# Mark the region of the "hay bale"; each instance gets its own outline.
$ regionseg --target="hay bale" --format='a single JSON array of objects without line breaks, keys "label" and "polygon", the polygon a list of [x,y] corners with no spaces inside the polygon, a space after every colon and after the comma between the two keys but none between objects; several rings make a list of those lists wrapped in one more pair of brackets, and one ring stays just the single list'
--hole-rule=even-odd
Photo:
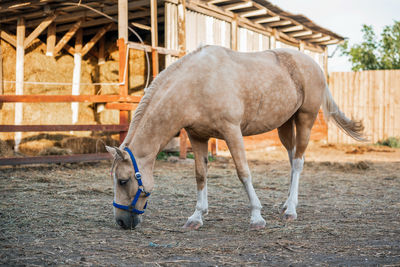
[{"label": "hay bale", "polygon": [[13,150],[7,143],[7,142],[4,141],[0,139],[0,156],[5,157],[9,156],[13,156],[14,155]]},{"label": "hay bale", "polygon": [[19,151],[23,154],[30,155],[35,156],[33,155],[37,155],[42,151],[46,149],[54,146],[54,142],[50,140],[42,139],[43,140],[38,140],[30,141],[23,143],[19,145]]},{"label": "hay bale", "polygon": [[70,149],[74,154],[82,154],[95,153],[106,152],[105,145],[114,146],[118,146],[119,142],[109,137],[101,137],[103,138],[95,137],[70,137],[62,140],[61,145],[62,148]]},{"label": "hay bale", "polygon": [[58,155],[71,155],[72,153],[73,152],[69,149],[62,148],[58,147],[48,147],[50,148],[46,148],[39,152],[39,156]]}]

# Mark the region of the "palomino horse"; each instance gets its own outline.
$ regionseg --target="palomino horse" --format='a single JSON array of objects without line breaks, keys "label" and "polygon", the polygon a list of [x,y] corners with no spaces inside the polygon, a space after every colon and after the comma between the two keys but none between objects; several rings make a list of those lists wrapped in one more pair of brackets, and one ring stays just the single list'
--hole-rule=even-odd
[{"label": "palomino horse", "polygon": [[207,184],[206,180],[207,172],[208,140],[213,137],[225,140],[235,163],[238,176],[244,187],[249,199],[251,208],[250,228],[263,228],[266,223],[261,214],[261,204],[252,185],[251,174],[246,160],[243,137],[267,132],[277,128],[281,142],[287,150],[291,166],[291,179],[288,197],[283,207],[285,219],[295,219],[300,174],[303,168],[305,150],[309,142],[310,132],[321,105],[326,119],[332,118],[336,124],[349,135],[358,140],[363,140],[361,123],[349,119],[339,109],[332,98],[322,71],[315,61],[308,56],[298,51],[286,49],[267,50],[263,52],[243,53],[216,46],[206,46],[198,49],[179,60],[158,75],[146,91],[135,113],[126,138],[119,148],[106,147],[114,158],[112,173],[114,184],[114,213],[116,221],[122,228],[134,228],[140,221],[140,216],[146,207],[147,199],[154,187],[153,170],[156,156],[175,134],[183,128],[187,131],[194,152],[197,188],[197,202],[194,213],[188,219],[184,227],[192,229],[196,229],[203,225],[203,216],[208,213]]}]

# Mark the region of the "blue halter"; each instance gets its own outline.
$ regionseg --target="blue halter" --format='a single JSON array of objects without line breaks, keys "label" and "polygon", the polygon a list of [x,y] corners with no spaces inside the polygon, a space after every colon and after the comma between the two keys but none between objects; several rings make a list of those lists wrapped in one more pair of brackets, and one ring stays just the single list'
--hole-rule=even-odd
[{"label": "blue halter", "polygon": [[137,202],[142,192],[144,192],[146,197],[150,196],[150,193],[149,193],[144,190],[143,184],[141,179],[141,175],[138,168],[137,164],[132,152],[131,151],[128,147],[125,147],[124,150],[127,151],[131,159],[134,169],[135,173],[135,177],[137,181],[139,186],[134,198],[129,206],[119,204],[114,201],[113,202],[113,206],[117,208],[131,212],[137,214],[142,214],[144,213],[147,206],[147,201],[142,211],[135,208]]}]

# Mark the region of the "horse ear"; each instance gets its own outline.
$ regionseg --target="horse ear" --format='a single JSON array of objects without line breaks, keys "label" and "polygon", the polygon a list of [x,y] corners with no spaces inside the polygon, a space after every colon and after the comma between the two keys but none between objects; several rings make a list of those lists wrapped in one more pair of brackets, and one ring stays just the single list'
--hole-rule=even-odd
[{"label": "horse ear", "polygon": [[118,156],[116,148],[108,146],[105,146],[107,151],[115,158],[119,157]]},{"label": "horse ear", "polygon": [[117,157],[119,157],[121,159],[126,159],[126,155],[125,157],[123,150],[119,149],[118,147],[114,147],[115,151],[116,149]]}]

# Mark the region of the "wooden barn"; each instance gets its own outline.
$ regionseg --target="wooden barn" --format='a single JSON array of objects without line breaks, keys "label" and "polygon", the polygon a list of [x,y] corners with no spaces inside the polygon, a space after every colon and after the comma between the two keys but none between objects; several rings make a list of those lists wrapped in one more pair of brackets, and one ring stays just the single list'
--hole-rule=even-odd
[{"label": "wooden barn", "polygon": [[[2,0],[0,4],[0,122],[0,137],[18,150],[34,136],[44,132],[83,135],[91,135],[95,132],[119,134],[121,140],[125,136],[129,121],[148,81],[155,77],[160,70],[201,45],[214,44],[245,52],[287,47],[303,51],[315,59],[327,74],[327,45],[343,42],[343,37],[317,25],[305,16],[290,13],[264,0],[104,0],[100,1],[84,0],[61,1],[57,0]],[[326,139],[326,126],[319,119],[312,138]],[[256,138],[263,141],[275,137],[273,132]],[[184,149],[184,133],[180,143]]]}]

